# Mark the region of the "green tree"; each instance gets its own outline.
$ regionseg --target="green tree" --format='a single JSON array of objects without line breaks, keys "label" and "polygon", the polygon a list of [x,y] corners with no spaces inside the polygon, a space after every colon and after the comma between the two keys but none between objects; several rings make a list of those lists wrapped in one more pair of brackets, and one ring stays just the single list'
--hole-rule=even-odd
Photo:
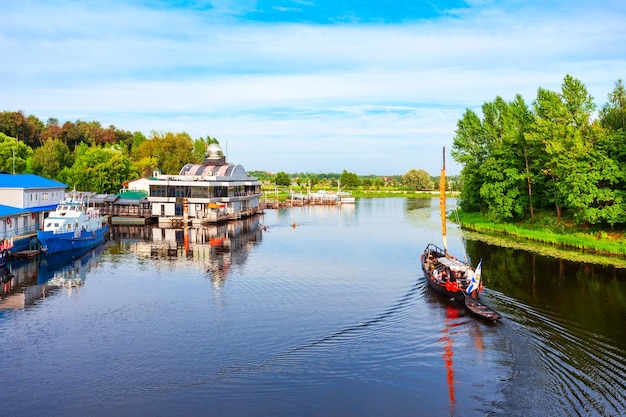
[{"label": "green tree", "polygon": [[150,138],[139,145],[138,159],[152,157],[157,159],[158,163],[158,167],[164,174],[178,174],[183,167],[189,163],[199,163],[203,160],[194,158],[193,149],[194,149],[191,137],[186,133],[158,133],[153,131]]},{"label": "green tree", "polygon": [[82,191],[92,191],[100,193],[116,193],[121,189],[124,182],[138,176],[132,165],[130,160],[121,152],[110,148],[88,147],[84,143],[77,148],[76,160],[71,168],[67,168],[62,171],[60,175],[61,180],[70,186]]},{"label": "green tree", "polygon": [[274,178],[274,183],[278,186],[287,186],[291,185],[291,177],[285,172],[281,171],[276,174]]},{"label": "green tree", "polygon": [[461,191],[460,205],[462,209],[469,212],[478,211],[484,211],[486,208],[484,203],[480,194],[480,190],[484,182],[484,178],[481,172],[481,168],[487,156],[487,152],[485,135],[481,120],[477,114],[468,108],[463,116],[457,123],[457,128],[456,133],[453,139],[453,145],[451,154],[453,158],[463,166],[461,174]]},{"label": "green tree", "polygon": [[407,188],[411,190],[421,191],[434,189],[434,184],[429,174],[424,170],[411,169],[406,173],[402,176],[402,185]]},{"label": "green tree", "polygon": [[[562,210],[567,208],[584,212],[588,199],[582,195],[589,186],[583,186],[583,182],[592,181],[598,173],[586,172],[580,169],[579,164],[588,162],[589,152],[594,149],[595,138],[590,120],[595,105],[585,86],[577,79],[567,75],[564,79],[560,93],[539,88],[536,100],[533,105],[536,115],[535,123],[526,136],[530,143],[535,142],[544,152],[536,155],[546,179],[545,184],[548,198],[555,206],[558,222],[562,217]],[[592,168],[597,171],[599,167]]]},{"label": "green tree", "polygon": [[214,144],[219,144],[219,142],[216,138],[212,138],[210,135],[205,138],[199,138],[193,141],[193,151],[194,159],[201,161],[206,157],[207,152],[207,147],[211,144],[216,143]]},{"label": "green tree", "polygon": [[485,180],[480,189],[480,195],[487,207],[488,214],[497,219],[511,219],[523,217],[528,206],[533,207],[529,202],[531,191],[530,185],[526,194],[526,189],[528,174],[528,168],[525,150],[524,133],[531,119],[527,117],[528,109],[519,95],[514,103],[508,103],[499,96],[492,102],[483,104],[484,119],[482,123],[485,140],[485,146],[488,151],[486,158],[481,167],[481,172]]},{"label": "green tree", "polygon": [[49,178],[56,179],[60,173],[64,168],[72,166],[73,162],[73,156],[67,146],[62,141],[58,140],[48,140],[44,142],[43,146],[35,149],[31,159],[31,167],[34,174],[40,175]]},{"label": "green tree", "polygon": [[24,172],[26,170],[28,158],[32,155],[33,151],[30,147],[13,137],[10,137],[0,132],[0,171],[20,173]]},{"label": "green tree", "polygon": [[342,174],[339,177],[339,181],[342,187],[345,187],[349,189],[353,189],[357,187],[361,184],[361,182],[357,175],[354,173],[348,172],[347,170],[343,170]]},{"label": "green tree", "polygon": [[615,88],[608,96],[608,102],[603,107],[600,113],[600,120],[603,126],[611,129],[617,131],[619,130],[626,131],[626,89],[621,79],[619,79],[615,84]]}]

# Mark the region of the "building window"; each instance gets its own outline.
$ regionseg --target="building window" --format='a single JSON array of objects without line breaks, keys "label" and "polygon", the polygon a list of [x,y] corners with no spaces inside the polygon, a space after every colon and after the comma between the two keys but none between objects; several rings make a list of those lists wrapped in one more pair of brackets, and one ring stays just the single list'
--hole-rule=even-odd
[{"label": "building window", "polygon": [[191,197],[194,198],[209,198],[209,187],[203,186],[195,186],[191,188]]},{"label": "building window", "polygon": [[166,197],[166,186],[164,185],[150,185],[150,196],[155,197]]},{"label": "building window", "polygon": [[47,193],[42,193],[42,201],[47,201],[49,198],[49,194]]},{"label": "building window", "polygon": [[228,187],[220,186],[216,186],[215,189],[215,197],[228,197]]}]

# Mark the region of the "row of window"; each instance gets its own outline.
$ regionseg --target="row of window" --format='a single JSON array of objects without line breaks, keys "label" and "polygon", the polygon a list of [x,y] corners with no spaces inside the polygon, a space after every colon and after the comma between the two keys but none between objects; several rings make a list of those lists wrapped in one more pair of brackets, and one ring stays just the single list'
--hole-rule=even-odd
[{"label": "row of window", "polygon": [[260,193],[260,186],[236,186],[232,187],[220,186],[190,186],[168,185],[150,185],[150,197],[177,197],[200,198],[213,198],[218,197],[241,196],[248,195],[256,193]]},{"label": "row of window", "polygon": [[[60,197],[60,191],[55,191],[51,193],[45,192],[41,192],[41,200],[44,201],[48,201],[50,198],[50,194],[55,199]],[[40,193],[29,193],[29,197],[31,202],[34,201],[38,201],[38,197]]]}]

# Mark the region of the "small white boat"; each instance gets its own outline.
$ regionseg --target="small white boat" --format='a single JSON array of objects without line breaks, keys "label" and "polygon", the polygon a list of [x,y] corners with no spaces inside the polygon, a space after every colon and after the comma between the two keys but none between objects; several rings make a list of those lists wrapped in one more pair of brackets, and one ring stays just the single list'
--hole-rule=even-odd
[{"label": "small white boat", "polygon": [[345,192],[341,191],[337,193],[337,198],[340,204],[354,204],[355,202],[355,197],[349,192]]}]

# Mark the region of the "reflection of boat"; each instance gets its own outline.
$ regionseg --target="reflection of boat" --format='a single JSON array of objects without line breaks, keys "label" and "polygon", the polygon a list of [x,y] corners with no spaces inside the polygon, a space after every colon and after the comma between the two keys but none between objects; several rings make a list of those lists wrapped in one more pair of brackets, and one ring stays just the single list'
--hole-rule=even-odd
[{"label": "reflection of boat", "polygon": [[5,240],[0,240],[0,267],[5,266],[7,263],[9,258],[9,254],[12,247],[13,249],[13,243],[12,239],[3,239]]},{"label": "reflection of boat", "polygon": [[0,284],[2,285],[2,289],[0,292],[0,294],[7,293],[9,292],[10,288],[10,283],[12,276],[7,266],[5,265],[0,267]]},{"label": "reflection of boat", "polygon": [[69,251],[53,254],[44,254],[40,261],[37,273],[37,280],[39,285],[43,284],[54,287],[69,287],[83,285],[85,272],[93,266],[94,261],[99,260],[102,252],[100,248],[94,249],[84,248],[73,251]]},{"label": "reflection of boat", "polygon": [[347,192],[341,191],[337,193],[339,203],[342,204],[354,204],[355,202],[355,197],[349,192]]},{"label": "reflection of boat", "polygon": [[106,233],[109,225],[104,224],[98,210],[92,207],[88,207],[82,197],[72,193],[70,197],[60,203],[55,211],[51,212],[44,224],[44,230],[36,233],[44,251],[52,253],[92,248],[104,242]]},{"label": "reflection of boat", "polygon": [[453,328],[459,325],[456,321],[457,317],[457,311],[449,307],[448,307],[446,312],[445,327],[442,331],[443,336],[438,340],[444,342],[444,352],[442,356],[443,357],[446,369],[448,390],[450,410],[453,416],[455,413],[456,404],[455,393],[455,383],[453,357],[454,355],[453,345],[454,341],[453,336],[454,333]]},{"label": "reflection of boat", "polygon": [[471,265],[450,255],[447,249],[446,224],[445,189],[445,148],[444,146],[443,163],[440,184],[440,207],[442,227],[442,236],[444,248],[442,249],[431,243],[425,249],[421,257],[421,265],[429,286],[439,293],[464,303],[469,311],[478,317],[494,321],[499,319],[501,315],[481,302],[478,298],[478,293],[482,291],[481,272],[482,259],[474,271]]}]

